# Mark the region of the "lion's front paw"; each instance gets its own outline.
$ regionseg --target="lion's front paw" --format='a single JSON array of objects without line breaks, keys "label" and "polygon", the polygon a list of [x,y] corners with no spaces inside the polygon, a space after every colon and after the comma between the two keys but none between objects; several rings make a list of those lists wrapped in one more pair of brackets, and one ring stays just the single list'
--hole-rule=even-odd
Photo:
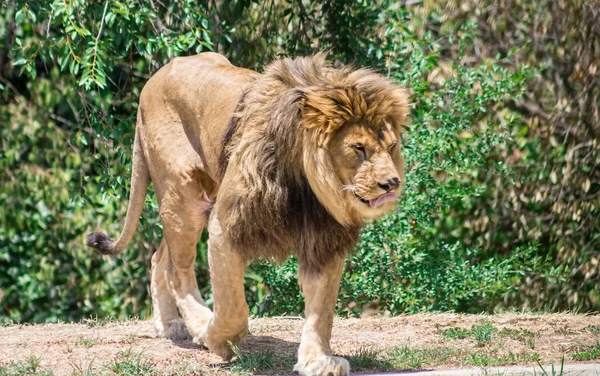
[{"label": "lion's front paw", "polygon": [[329,356],[324,355],[306,359],[299,359],[297,364],[295,365],[294,370],[303,376],[347,376],[350,372],[350,366],[348,361],[341,357]]},{"label": "lion's front paw", "polygon": [[239,345],[240,339],[234,340],[223,338],[216,339],[214,338],[205,338],[205,346],[211,351],[222,358],[223,360],[228,361],[235,355],[233,351],[233,346]]},{"label": "lion's front paw", "polygon": [[204,346],[227,361],[231,359],[235,355],[232,348],[239,345],[240,341],[246,336],[248,331],[247,324],[235,334],[231,334],[231,331],[223,332],[218,330],[212,322],[208,325],[207,330],[194,338],[194,343]]}]

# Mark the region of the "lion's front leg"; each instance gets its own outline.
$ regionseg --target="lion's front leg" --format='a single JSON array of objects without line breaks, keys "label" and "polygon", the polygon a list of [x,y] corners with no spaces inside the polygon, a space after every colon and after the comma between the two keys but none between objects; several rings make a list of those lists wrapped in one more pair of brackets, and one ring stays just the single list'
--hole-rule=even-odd
[{"label": "lion's front leg", "polygon": [[217,215],[213,213],[209,221],[209,262],[214,305],[213,316],[207,327],[205,332],[201,334],[201,341],[212,351],[227,360],[234,356],[231,345],[238,345],[241,340],[248,333],[248,307],[245,299],[244,286],[244,274],[246,266],[246,262],[234,248],[229,243],[221,228]]},{"label": "lion's front leg", "polygon": [[350,369],[348,361],[341,357],[332,356],[330,344],[334,310],[344,263],[343,258],[336,258],[318,272],[308,270],[301,262],[300,267],[300,282],[305,298],[305,321],[298,353],[298,362],[293,369],[304,376],[337,375],[349,375]]}]

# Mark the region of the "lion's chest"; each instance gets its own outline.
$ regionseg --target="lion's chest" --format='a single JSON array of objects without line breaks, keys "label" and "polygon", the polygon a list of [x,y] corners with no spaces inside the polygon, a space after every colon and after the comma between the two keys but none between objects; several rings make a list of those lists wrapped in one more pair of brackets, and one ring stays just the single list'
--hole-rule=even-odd
[{"label": "lion's chest", "polygon": [[244,201],[240,200],[229,209],[230,220],[226,229],[233,246],[247,259],[275,259],[281,261],[292,255],[297,256],[300,262],[313,269],[326,264],[336,255],[344,255],[354,249],[360,229],[344,227],[331,216],[307,186],[288,186],[282,187],[277,199]]}]

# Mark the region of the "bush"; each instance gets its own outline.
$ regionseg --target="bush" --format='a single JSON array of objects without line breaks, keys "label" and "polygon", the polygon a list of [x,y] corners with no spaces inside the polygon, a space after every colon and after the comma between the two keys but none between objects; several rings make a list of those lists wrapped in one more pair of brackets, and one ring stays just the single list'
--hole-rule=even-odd
[{"label": "bush", "polygon": [[[533,273],[507,299],[508,304],[524,305],[533,309],[595,311],[600,307],[600,264],[597,256],[600,245],[600,169],[600,111],[600,66],[600,26],[598,22],[600,1],[517,1],[501,3],[494,1],[457,1],[428,3],[421,16],[420,31],[436,33],[442,29],[451,37],[466,20],[478,24],[479,34],[464,52],[474,64],[484,64],[498,56],[505,57],[507,65],[516,66],[526,63],[536,68],[537,74],[527,81],[527,95],[507,101],[508,108],[523,117],[523,121],[512,123],[509,129],[515,138],[498,152],[496,158],[507,163],[514,172],[513,179],[507,180],[491,171],[482,170],[477,178],[489,182],[486,192],[473,201],[454,207],[453,214],[463,226],[448,237],[448,242],[456,241],[481,249],[488,255],[511,252],[515,248],[534,242],[539,243],[538,254],[552,262],[554,268],[564,268],[569,275],[563,281]],[[439,53],[447,60],[455,60],[455,45],[444,39]]]}]

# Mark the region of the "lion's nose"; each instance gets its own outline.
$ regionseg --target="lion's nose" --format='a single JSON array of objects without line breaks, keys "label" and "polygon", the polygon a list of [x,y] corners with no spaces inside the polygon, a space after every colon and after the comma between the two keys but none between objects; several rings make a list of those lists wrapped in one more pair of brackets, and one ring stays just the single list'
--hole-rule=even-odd
[{"label": "lion's nose", "polygon": [[389,192],[396,188],[399,184],[399,178],[395,177],[389,179],[384,183],[378,183],[379,187],[387,192]]}]

